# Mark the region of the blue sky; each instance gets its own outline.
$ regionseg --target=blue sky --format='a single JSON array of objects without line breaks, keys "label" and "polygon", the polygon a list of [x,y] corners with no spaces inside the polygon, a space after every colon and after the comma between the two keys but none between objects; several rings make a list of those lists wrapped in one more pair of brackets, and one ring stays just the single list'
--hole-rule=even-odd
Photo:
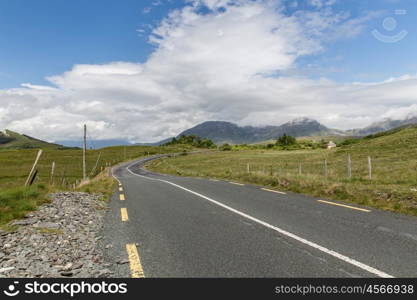
[{"label": "blue sky", "polygon": [[[183,6],[182,1],[165,1],[159,6],[155,0],[88,0],[43,0],[37,1],[15,0],[0,0],[0,88],[10,88],[19,86],[23,81],[35,84],[46,84],[45,77],[61,73],[68,70],[75,64],[96,64],[117,61],[144,62],[153,49],[148,42],[146,33],[140,34],[137,29],[148,29],[147,25],[156,26],[172,9]],[[335,3],[336,8],[351,12],[352,16],[361,16],[370,11],[382,11],[381,17],[373,19],[366,23],[367,29],[359,37],[345,41],[341,40],[336,43],[328,43],[324,52],[317,55],[300,58],[299,65],[312,77],[324,76],[341,81],[377,81],[392,76],[397,76],[417,70],[417,40],[416,36],[417,2],[410,0],[346,0]],[[404,29],[410,32],[408,37],[399,43],[391,44],[383,44],[371,35],[370,30],[375,28],[384,33],[392,34],[384,30],[382,23],[385,17],[390,15],[394,16],[398,22],[398,30]],[[407,9],[407,15],[395,16],[395,9]],[[297,8],[312,9],[305,3],[301,2]]]},{"label": "blue sky", "polygon": [[[164,139],[206,120],[222,120],[257,126],[281,124],[297,117],[311,117],[330,127],[345,129],[365,126],[385,118],[405,118],[417,113],[417,0],[263,0],[70,0],[0,0],[0,128],[7,128],[49,140],[68,139],[87,122],[96,138],[121,138],[143,142]],[[406,36],[393,43],[385,42],[405,32]]]},{"label": "blue sky", "polygon": [[[171,7],[163,6],[155,7],[150,0],[141,1],[127,0],[118,1],[110,0],[70,0],[43,0],[37,1],[15,0],[0,0],[0,70],[2,74],[0,82],[0,88],[7,88],[19,86],[23,82],[30,82],[36,84],[46,84],[44,77],[59,74],[69,69],[75,64],[89,64],[104,63],[114,61],[144,61],[152,49],[145,36],[140,36],[136,30],[141,28],[145,24],[153,24],[163,18]],[[153,7],[152,13],[147,14],[143,13],[144,9],[149,6]]]}]

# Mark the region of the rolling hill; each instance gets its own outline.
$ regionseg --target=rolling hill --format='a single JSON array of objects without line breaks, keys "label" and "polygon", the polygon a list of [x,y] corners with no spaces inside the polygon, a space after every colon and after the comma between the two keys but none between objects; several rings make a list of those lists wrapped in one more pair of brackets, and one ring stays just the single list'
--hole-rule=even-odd
[{"label": "rolling hill", "polygon": [[57,144],[55,144],[46,142],[26,135],[17,133],[6,129],[6,130],[0,132],[0,149],[31,149],[38,148],[49,149],[53,149],[66,148],[62,146]]},{"label": "rolling hill", "polygon": [[396,120],[388,118],[378,122],[376,122],[364,128],[348,130],[347,132],[349,135],[358,136],[364,136],[381,132],[408,125],[417,124],[417,116],[409,116],[404,119],[400,120]]}]

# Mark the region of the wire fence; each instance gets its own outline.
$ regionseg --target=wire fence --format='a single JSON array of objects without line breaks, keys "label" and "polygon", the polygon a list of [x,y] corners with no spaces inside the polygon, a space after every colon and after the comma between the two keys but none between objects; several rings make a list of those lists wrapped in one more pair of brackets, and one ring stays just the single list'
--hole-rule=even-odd
[{"label": "wire fence", "polygon": [[288,176],[313,177],[331,181],[359,181],[382,184],[402,184],[417,185],[417,159],[411,154],[405,156],[403,152],[396,154],[390,153],[389,155],[358,153],[353,155],[347,152],[327,155],[326,151],[320,154],[304,152],[299,154],[293,153],[265,153],[253,155],[246,155],[238,153],[222,154],[214,154],[210,156],[182,159],[178,161],[167,159],[164,163],[166,167],[180,175],[233,177],[233,175],[254,174],[265,176],[284,177]]}]

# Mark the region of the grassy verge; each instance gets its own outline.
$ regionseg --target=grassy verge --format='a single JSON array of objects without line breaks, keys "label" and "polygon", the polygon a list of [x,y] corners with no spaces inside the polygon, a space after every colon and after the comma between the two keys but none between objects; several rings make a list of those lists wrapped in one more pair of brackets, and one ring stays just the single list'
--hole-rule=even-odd
[{"label": "grassy verge", "polygon": [[[49,201],[47,194],[53,192],[73,190],[75,183],[80,181],[82,177],[82,151],[74,149],[67,150],[45,149],[38,166],[38,176],[33,186],[29,188],[22,187],[38,150],[34,149],[25,150],[0,150],[0,229],[5,230],[14,229],[6,224],[12,220],[22,218],[29,212],[34,210],[40,205]],[[115,190],[115,180],[104,171],[107,166],[153,154],[179,152],[192,150],[192,147],[177,145],[179,146],[156,147],[144,146],[110,147],[98,150],[88,150],[87,157],[88,174],[91,179],[89,183],[74,190],[85,192],[102,194],[104,200],[108,200]],[[51,181],[51,165],[54,161],[56,165],[55,174]]]},{"label": "grassy verge", "polygon": [[101,194],[103,195],[103,199],[104,201],[108,201],[113,194],[114,194],[117,183],[115,179],[111,176],[108,176],[108,175],[106,171],[97,176],[93,179],[89,183],[78,188],[77,187],[77,191],[96,194]]},{"label": "grassy verge", "polygon": [[[53,149],[45,149],[38,163],[38,174],[36,182],[48,185],[53,182],[55,186],[65,186],[69,187],[82,178],[82,149],[67,149],[63,150]],[[180,146],[153,147],[151,146],[116,146],[95,150],[87,150],[87,174],[91,179],[101,172],[106,166],[117,164],[121,162],[153,154],[179,152],[192,149],[192,147]],[[37,154],[38,149],[0,150],[0,190],[9,189],[20,186],[23,186]],[[55,169],[53,178],[51,178],[51,169],[53,161],[55,164]]]},{"label": "grassy verge", "polygon": [[44,185],[40,184],[28,188],[18,187],[4,191],[0,191],[0,225],[3,225],[14,219],[21,218],[28,212],[33,210],[39,205],[47,202],[46,193],[47,195],[48,189]]},{"label": "grassy verge", "polygon": [[[389,143],[389,147],[384,147],[383,141],[371,141],[378,146],[373,147],[366,141],[369,145],[359,144],[334,150],[267,151],[263,150],[248,150],[230,151],[189,155],[161,159],[148,163],[147,168],[157,172],[183,176],[214,178],[249,183],[331,199],[344,201],[417,216],[417,186],[416,167],[417,147],[408,145],[406,149],[398,151],[399,141],[393,141]],[[373,156],[373,177],[370,181],[367,171],[367,155]],[[347,174],[346,159],[348,153],[352,158],[352,177],[348,179]],[[327,176],[324,175],[324,160],[327,160]]]},{"label": "grassy verge", "polygon": [[[63,191],[63,188],[51,186],[47,187],[42,184],[38,184],[29,188],[21,187],[15,188],[0,192],[0,229],[7,230],[12,230],[13,228],[7,225],[11,220],[23,218],[27,213],[36,209],[40,205],[49,202],[49,200],[47,196],[49,193]],[[115,179],[104,172],[94,178],[87,184],[73,190],[77,191],[95,194],[103,194],[103,201],[108,201],[115,191],[116,185]]]}]

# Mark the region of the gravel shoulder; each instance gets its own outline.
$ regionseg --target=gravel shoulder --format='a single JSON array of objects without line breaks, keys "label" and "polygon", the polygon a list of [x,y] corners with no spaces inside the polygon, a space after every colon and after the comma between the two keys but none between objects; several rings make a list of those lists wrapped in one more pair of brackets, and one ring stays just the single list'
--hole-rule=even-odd
[{"label": "gravel shoulder", "polygon": [[24,219],[12,222],[11,225],[18,226],[14,232],[0,232],[0,278],[68,277],[73,278],[98,278],[113,277],[112,264],[124,264],[124,261],[107,262],[102,252],[112,245],[103,245],[103,237],[100,236],[108,204],[104,201],[100,195],[77,192],[59,192],[61,193],[50,194],[51,202],[40,206],[38,210],[30,213]]}]

